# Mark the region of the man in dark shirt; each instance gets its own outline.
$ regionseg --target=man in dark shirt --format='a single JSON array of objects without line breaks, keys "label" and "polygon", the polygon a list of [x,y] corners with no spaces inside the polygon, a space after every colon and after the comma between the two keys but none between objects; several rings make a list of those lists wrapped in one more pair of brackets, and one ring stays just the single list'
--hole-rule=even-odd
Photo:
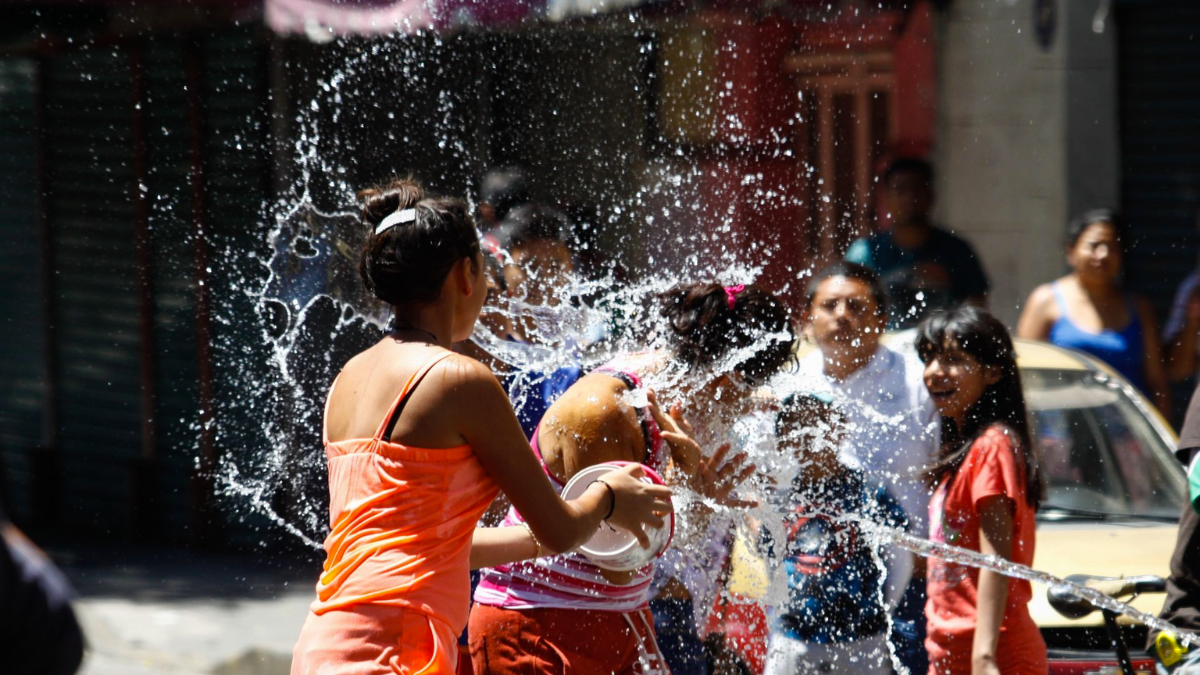
[{"label": "man in dark shirt", "polygon": [[963,302],[985,303],[990,284],[970,244],[958,236],[932,225],[929,216],[933,201],[933,169],[929,163],[919,159],[903,158],[894,161],[884,174],[881,197],[893,223],[891,229],[854,241],[844,259],[875,269],[880,274],[888,290],[891,329],[914,327],[931,309],[953,306]]},{"label": "man in dark shirt", "polygon": [[[1176,547],[1170,562],[1170,575],[1167,581],[1167,596],[1160,617],[1182,630],[1200,637],[1200,386],[1191,398],[1179,440],[1177,456],[1189,466],[1189,505],[1185,507],[1180,520]],[[1160,674],[1185,675],[1200,675],[1200,648],[1194,646],[1184,652],[1177,648],[1178,641],[1172,636],[1151,633],[1149,647],[1159,661],[1158,670]]]}]

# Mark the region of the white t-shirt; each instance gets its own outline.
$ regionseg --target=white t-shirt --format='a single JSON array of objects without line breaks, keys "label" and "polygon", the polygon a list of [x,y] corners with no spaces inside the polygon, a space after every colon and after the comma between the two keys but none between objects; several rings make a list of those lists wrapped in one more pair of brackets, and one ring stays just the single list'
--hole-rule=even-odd
[{"label": "white t-shirt", "polygon": [[923,381],[923,367],[915,355],[907,356],[881,345],[868,363],[843,381],[826,376],[821,351],[817,349],[802,359],[797,373],[783,375],[777,389],[783,397],[789,393],[805,391],[829,393],[846,415],[851,427],[842,451],[842,461],[861,470],[887,487],[909,517],[911,533],[926,535],[929,494],[922,472],[938,454],[940,439],[940,419]]}]

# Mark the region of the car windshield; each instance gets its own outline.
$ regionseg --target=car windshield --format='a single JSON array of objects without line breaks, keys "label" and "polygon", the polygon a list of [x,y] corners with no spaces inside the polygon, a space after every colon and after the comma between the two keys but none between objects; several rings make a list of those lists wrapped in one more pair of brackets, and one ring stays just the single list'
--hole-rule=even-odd
[{"label": "car windshield", "polygon": [[1040,445],[1048,491],[1040,516],[1045,519],[1124,517],[1176,519],[1186,500],[1185,478],[1166,441],[1147,417],[1149,413],[1107,377],[1088,371],[1046,370],[1023,370],[1022,374],[1036,442]]}]

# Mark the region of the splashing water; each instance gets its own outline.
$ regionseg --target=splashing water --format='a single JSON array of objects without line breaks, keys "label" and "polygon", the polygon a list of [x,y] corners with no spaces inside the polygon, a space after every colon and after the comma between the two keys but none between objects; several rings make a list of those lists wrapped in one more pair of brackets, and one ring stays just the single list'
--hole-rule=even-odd
[{"label": "splashing water", "polygon": [[[369,80],[381,72],[416,77],[424,66],[416,49],[402,41],[381,41],[350,55],[333,74],[317,83],[313,100],[297,121],[299,128],[292,151],[298,178],[290,195],[268,208],[270,254],[264,258],[261,278],[249,280],[240,288],[257,313],[257,330],[269,356],[262,369],[246,368],[237,396],[227,400],[217,419],[255,418],[263,445],[225,454],[216,472],[219,494],[239,517],[254,513],[309,547],[318,548],[327,528],[325,469],[320,440],[322,401],[330,382],[348,357],[381,337],[388,311],[364,293],[357,274],[357,257],[366,236],[354,210],[352,159],[339,164],[333,148],[348,142],[343,128],[348,111],[371,106]],[[627,232],[653,227],[659,235],[612,248],[647,271],[637,282],[619,286],[610,279],[587,280],[571,274],[555,305],[536,305],[514,297],[484,310],[505,321],[529,323],[528,343],[520,344],[501,338],[481,321],[472,340],[499,360],[519,372],[548,372],[563,366],[592,367],[617,354],[663,347],[653,298],[680,281],[710,280],[728,284],[749,284],[761,276],[763,268],[746,264],[730,214],[717,214],[717,226],[687,234],[675,224],[715,217],[700,195],[698,170],[661,162],[647,168],[648,177],[631,196],[615,199],[604,225]],[[769,484],[789,485],[800,467],[780,454],[771,432],[743,430],[744,410],[732,414],[734,399],[746,398],[749,392],[720,390],[695,419],[698,440],[709,449],[736,435],[747,440],[742,446],[762,473],[745,491],[761,497]],[[919,555],[937,557],[1056,587],[1068,588],[1099,607],[1115,611],[1158,630],[1172,629],[1169,624],[1095,591],[1033,569],[966,550],[925,540],[865,519],[858,522],[875,543],[887,542]],[[701,375],[669,363],[644,379],[667,408],[675,391],[697,388]],[[742,515],[685,490],[677,496],[678,542],[694,541],[704,536],[686,515],[697,502],[730,519]],[[473,150],[466,141],[449,133],[460,111],[452,100],[434,96],[431,117],[445,129],[451,151],[465,157]],[[753,512],[778,542],[784,540],[783,514],[761,505]],[[756,351],[758,344],[729,353],[712,372],[729,372]],[[778,606],[787,593],[786,578],[775,573],[765,603]],[[641,390],[628,393],[627,404],[644,406],[647,394]],[[876,544],[871,547],[874,562],[881,571],[887,568]],[[796,269],[792,278],[800,284],[811,270]],[[386,167],[378,176],[396,173],[397,167]],[[891,644],[893,664],[903,672]],[[770,334],[765,341],[787,337]]]},{"label": "splashing water", "polygon": [[1045,585],[1050,588],[1066,590],[1086,600],[1097,608],[1112,611],[1125,616],[1156,631],[1170,631],[1176,633],[1181,641],[1190,646],[1200,646],[1200,637],[1188,635],[1173,625],[1096,590],[1010,561],[961,548],[916,537],[905,532],[884,527],[864,520],[861,524],[864,528],[876,531],[889,541],[911,552],[926,557],[934,557],[982,569],[986,569],[1011,577]]}]

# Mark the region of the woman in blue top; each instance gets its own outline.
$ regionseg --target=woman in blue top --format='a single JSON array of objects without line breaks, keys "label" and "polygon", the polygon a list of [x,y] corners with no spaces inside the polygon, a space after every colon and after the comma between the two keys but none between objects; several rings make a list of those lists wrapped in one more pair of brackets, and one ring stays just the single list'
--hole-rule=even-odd
[{"label": "woman in blue top", "polygon": [[1029,296],[1017,327],[1017,337],[1045,340],[1059,346],[1083,351],[1104,361],[1149,396],[1161,411],[1170,411],[1167,379],[1163,368],[1156,320],[1148,301],[1124,291],[1121,280],[1126,230],[1122,219],[1111,210],[1097,209],[1084,214],[1068,225],[1066,255],[1071,272],[1058,280],[1038,287]]}]

